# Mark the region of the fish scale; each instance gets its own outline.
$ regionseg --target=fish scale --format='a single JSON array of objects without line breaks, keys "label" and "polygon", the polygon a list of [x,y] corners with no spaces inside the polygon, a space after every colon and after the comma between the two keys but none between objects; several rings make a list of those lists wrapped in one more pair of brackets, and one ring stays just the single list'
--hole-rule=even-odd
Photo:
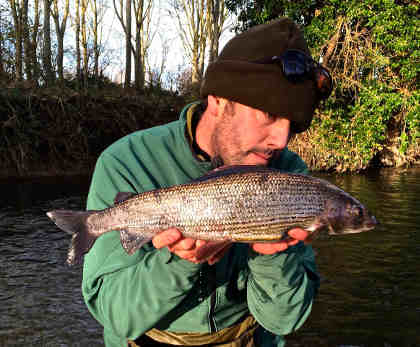
[{"label": "fish scale", "polygon": [[122,247],[131,255],[160,231],[172,227],[178,228],[185,237],[213,241],[252,242],[274,242],[284,239],[291,228],[299,227],[314,233],[326,228],[332,233],[343,233],[358,232],[372,229],[376,221],[360,202],[339,188],[323,180],[306,175],[283,173],[275,169],[252,166],[234,166],[214,171],[190,183],[155,190],[138,194],[109,208],[99,211],[78,212],[83,218],[77,219],[78,227],[70,219],[71,211],[52,211],[47,214],[62,229],[69,232],[76,232],[77,237],[73,237],[69,263],[79,261],[82,255],[87,252],[97,237],[107,231],[120,230]]}]

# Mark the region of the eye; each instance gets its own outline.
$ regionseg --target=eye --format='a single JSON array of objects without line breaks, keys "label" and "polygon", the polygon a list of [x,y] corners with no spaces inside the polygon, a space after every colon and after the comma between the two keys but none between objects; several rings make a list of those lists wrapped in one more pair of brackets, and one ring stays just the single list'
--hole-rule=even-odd
[{"label": "eye", "polygon": [[276,120],[276,116],[270,113],[266,112],[260,112],[262,113],[258,113],[257,116],[256,116],[259,121],[263,123],[271,123],[275,121]]}]

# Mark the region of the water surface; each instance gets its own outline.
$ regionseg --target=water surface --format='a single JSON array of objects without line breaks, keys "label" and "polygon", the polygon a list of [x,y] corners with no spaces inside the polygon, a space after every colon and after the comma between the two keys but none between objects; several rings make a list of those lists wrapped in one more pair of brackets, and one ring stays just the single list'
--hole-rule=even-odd
[{"label": "water surface", "polygon": [[[420,322],[420,283],[419,279],[420,255],[420,167],[406,170],[388,170],[362,175],[321,175],[326,179],[341,187],[364,202],[374,213],[381,224],[375,231],[354,235],[345,235],[316,240],[313,245],[317,253],[317,260],[322,279],[321,287],[310,318],[300,330],[288,337],[288,346],[381,347],[409,347],[420,346],[419,330]],[[88,176],[65,178],[56,177],[25,181],[0,181],[0,311],[0,346],[103,346],[101,326],[90,316],[83,302],[80,289],[81,279],[81,265],[69,268],[65,262],[70,237],[56,228],[45,215],[45,211],[56,208],[84,209],[89,180]]]}]

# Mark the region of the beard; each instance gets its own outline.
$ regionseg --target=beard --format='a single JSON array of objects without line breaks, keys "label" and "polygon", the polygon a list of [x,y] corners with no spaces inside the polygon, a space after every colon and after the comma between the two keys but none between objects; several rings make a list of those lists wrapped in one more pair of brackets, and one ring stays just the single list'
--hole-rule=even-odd
[{"label": "beard", "polygon": [[250,148],[243,142],[247,135],[242,133],[238,128],[234,120],[235,117],[240,117],[240,115],[235,113],[235,105],[229,101],[224,108],[221,121],[217,125],[211,137],[211,142],[214,155],[212,158],[212,167],[217,168],[226,165],[236,165],[247,164],[251,154],[260,154],[262,157],[267,158],[267,163],[277,156],[281,150],[274,149],[269,149],[265,147],[257,145]]}]

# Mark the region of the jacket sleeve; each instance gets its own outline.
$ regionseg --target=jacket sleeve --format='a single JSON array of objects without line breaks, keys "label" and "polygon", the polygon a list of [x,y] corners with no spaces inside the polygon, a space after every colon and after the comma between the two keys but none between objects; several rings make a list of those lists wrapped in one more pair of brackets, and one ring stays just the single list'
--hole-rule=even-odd
[{"label": "jacket sleeve", "polygon": [[[144,246],[132,255],[127,255],[120,244],[119,232],[111,231],[99,237],[95,242],[91,250],[85,255],[82,288],[84,299],[91,313],[104,327],[105,340],[122,341],[136,338],[157,324],[160,319],[178,306],[193,286],[198,274],[199,265],[188,262],[176,256],[172,256],[167,249],[157,250],[150,244]],[[91,210],[103,209],[112,205],[116,193],[120,191],[126,192],[135,190],[131,183],[130,174],[116,158],[110,158],[102,155],[98,160],[89,192],[87,208]]]},{"label": "jacket sleeve", "polygon": [[290,247],[286,251],[271,255],[260,255],[251,250],[248,263],[250,271],[247,287],[247,298],[250,311],[263,328],[277,335],[284,335],[296,330],[302,325],[310,313],[313,299],[319,286],[319,276],[317,272],[312,248],[301,243]]}]

